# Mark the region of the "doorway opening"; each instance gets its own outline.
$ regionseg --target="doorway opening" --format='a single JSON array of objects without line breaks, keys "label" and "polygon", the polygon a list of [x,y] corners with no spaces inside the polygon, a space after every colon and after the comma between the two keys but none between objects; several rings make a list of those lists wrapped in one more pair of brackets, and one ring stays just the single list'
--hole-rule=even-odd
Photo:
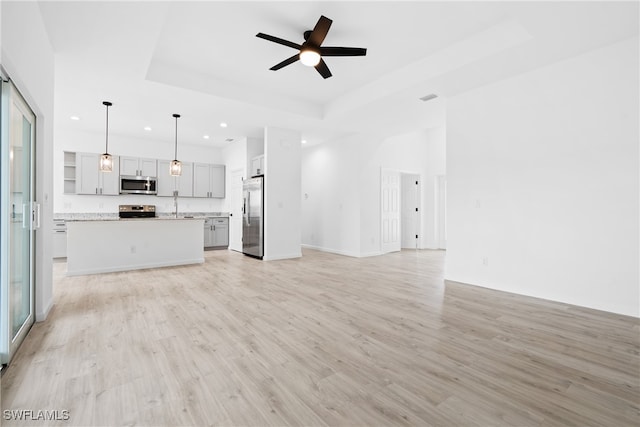
[{"label": "doorway opening", "polygon": [[419,243],[421,215],[420,204],[420,198],[421,182],[419,174],[407,173],[401,173],[401,201],[400,205],[401,213],[401,248],[417,249],[420,247]]}]

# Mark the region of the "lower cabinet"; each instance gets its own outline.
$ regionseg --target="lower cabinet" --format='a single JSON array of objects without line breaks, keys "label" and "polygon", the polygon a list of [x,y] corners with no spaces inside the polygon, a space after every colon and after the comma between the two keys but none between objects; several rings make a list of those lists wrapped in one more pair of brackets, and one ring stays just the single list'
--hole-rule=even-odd
[{"label": "lower cabinet", "polygon": [[66,258],[67,254],[66,226],[65,220],[54,220],[53,227],[53,251],[52,258]]},{"label": "lower cabinet", "polygon": [[210,218],[205,220],[204,225],[204,248],[228,247],[229,239],[229,227],[228,218]]}]

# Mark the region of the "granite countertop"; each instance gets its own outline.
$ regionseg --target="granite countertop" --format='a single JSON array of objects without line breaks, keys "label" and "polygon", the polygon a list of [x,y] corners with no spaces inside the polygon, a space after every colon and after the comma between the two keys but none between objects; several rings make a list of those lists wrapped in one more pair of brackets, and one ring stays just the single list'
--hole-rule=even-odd
[{"label": "granite countertop", "polygon": [[[140,220],[141,218],[129,218],[120,219],[117,213],[57,213],[53,215],[55,221],[59,221],[63,220],[68,222],[73,221],[105,221],[128,220]],[[195,219],[220,218],[225,218],[229,216],[228,212],[188,212],[178,213],[178,218],[175,218],[175,214],[167,212],[156,212],[157,217],[149,218],[143,218],[148,220]]]}]

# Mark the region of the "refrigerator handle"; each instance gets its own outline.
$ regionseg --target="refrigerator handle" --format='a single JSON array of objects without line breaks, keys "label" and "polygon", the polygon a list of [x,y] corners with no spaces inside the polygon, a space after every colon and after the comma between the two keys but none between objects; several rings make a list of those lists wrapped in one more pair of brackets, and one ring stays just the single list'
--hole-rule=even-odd
[{"label": "refrigerator handle", "polygon": [[246,213],[247,221],[247,225],[250,225],[250,210],[251,206],[250,199],[250,192],[248,192],[247,195],[247,202],[249,206],[249,211],[248,209]]}]

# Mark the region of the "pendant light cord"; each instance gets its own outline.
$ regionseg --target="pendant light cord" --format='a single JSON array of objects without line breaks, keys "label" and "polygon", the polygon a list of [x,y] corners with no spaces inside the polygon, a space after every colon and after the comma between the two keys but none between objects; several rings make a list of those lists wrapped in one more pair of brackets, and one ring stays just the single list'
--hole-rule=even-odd
[{"label": "pendant light cord", "polygon": [[107,101],[103,101],[103,105],[107,106],[106,107],[106,129],[105,133],[106,135],[105,150],[105,154],[108,154],[108,137],[109,121],[109,117],[108,112],[109,108],[112,104],[112,103]]},{"label": "pendant light cord", "polygon": [[109,107],[107,104],[106,109],[106,132],[105,153],[108,153],[108,136],[109,120],[108,111]]},{"label": "pendant light cord", "polygon": [[177,144],[178,126],[178,118],[181,116],[178,114],[173,114],[173,117],[176,119],[175,124],[175,145],[174,160],[177,160]]}]

